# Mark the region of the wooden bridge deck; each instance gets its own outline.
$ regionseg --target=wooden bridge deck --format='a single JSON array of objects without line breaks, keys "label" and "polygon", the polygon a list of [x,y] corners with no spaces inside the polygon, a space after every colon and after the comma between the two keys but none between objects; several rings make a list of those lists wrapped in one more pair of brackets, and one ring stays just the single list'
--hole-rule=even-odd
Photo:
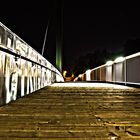
[{"label": "wooden bridge deck", "polygon": [[0,140],[120,140],[140,140],[140,89],[130,88],[125,87],[121,86],[115,86],[110,84],[84,83],[73,83],[72,85],[69,83],[59,83],[42,89],[34,93],[10,103],[7,105],[0,107]]}]

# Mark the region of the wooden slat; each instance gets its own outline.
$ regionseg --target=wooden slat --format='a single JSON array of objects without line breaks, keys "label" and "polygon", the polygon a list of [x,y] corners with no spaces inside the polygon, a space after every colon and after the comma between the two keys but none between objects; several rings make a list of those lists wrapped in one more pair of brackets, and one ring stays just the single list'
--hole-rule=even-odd
[{"label": "wooden slat", "polygon": [[111,140],[115,139],[132,140],[136,140],[140,139],[140,90],[135,88],[129,88],[121,89],[109,87],[67,87],[62,85],[66,83],[60,83],[61,87],[51,86],[44,88],[39,91],[33,93],[8,104],[0,107],[0,140],[61,140],[101,140]]}]

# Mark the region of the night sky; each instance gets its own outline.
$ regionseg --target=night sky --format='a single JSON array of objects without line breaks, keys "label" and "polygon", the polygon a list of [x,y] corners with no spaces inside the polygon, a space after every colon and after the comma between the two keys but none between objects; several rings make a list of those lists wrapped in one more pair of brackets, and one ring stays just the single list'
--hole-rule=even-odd
[{"label": "night sky", "polygon": [[[106,49],[109,51],[119,51],[123,48],[123,44],[129,39],[133,39],[138,38],[140,37],[140,21],[139,19],[140,9],[136,8],[105,8],[99,8],[83,7],[77,6],[79,7],[71,7],[67,8],[65,13],[65,18],[66,24],[64,24],[64,34],[65,40],[64,38],[66,49],[67,47],[66,54],[73,59],[74,61],[76,53],[79,57],[79,55],[83,55],[86,53],[90,53],[94,51],[96,49]],[[73,53],[68,53],[68,52],[72,52]]]},{"label": "night sky", "polygon": [[[78,2],[74,4],[64,1],[63,6],[63,59],[64,68],[70,68],[78,57],[85,54],[94,52],[97,49],[101,49],[99,50],[105,49],[109,51],[120,51],[123,47],[124,43],[129,39],[140,38],[140,19],[139,21],[140,9],[138,8],[94,8],[91,4],[79,3]],[[55,58],[54,60],[55,50],[55,5],[53,1],[47,3],[45,7],[32,7],[28,6],[22,9],[20,9],[18,14],[14,14],[12,13],[0,15],[0,21],[4,24],[31,46],[40,53],[41,53],[46,28],[49,20],[48,37],[47,35],[45,50],[44,55],[51,63],[55,64]],[[41,8],[41,10],[38,9]]]}]

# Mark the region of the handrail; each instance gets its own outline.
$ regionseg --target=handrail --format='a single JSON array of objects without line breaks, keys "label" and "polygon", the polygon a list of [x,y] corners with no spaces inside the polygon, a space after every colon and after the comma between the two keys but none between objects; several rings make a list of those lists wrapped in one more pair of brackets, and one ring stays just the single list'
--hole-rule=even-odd
[{"label": "handrail", "polygon": [[55,82],[64,82],[64,79],[60,72],[45,58],[28,44],[9,29],[4,25],[0,22],[0,105],[3,105],[8,103],[21,97],[31,93],[44,87]]},{"label": "handrail", "polygon": [[123,84],[128,85],[126,84],[133,85],[140,85],[140,52],[137,52],[137,53],[124,57],[119,57],[114,60],[115,61],[109,61],[112,63],[107,63],[87,71],[81,74],[78,74],[80,75],[73,80],[75,81],[79,80],[84,81],[96,81],[96,82],[100,81],[105,82],[109,82]]},{"label": "handrail", "polygon": [[0,51],[2,51],[15,56],[16,57],[23,59],[38,65],[47,69],[59,75],[60,75],[60,74],[53,70],[43,65],[38,63],[23,56],[15,53],[16,52],[13,52],[10,50],[2,47],[4,46],[0,45]]}]

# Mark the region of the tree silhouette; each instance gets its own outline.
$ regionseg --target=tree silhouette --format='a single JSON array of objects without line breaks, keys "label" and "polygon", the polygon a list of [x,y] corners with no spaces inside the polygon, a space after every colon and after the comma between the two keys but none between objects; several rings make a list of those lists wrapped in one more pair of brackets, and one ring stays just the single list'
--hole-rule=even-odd
[{"label": "tree silhouette", "polygon": [[105,49],[103,50],[96,50],[92,53],[89,53],[79,57],[75,62],[74,66],[72,70],[73,71],[75,76],[77,76],[81,73],[84,73],[86,70],[91,69],[92,69],[103,64],[107,61],[108,58],[109,60],[110,53]]},{"label": "tree silhouette", "polygon": [[76,77],[77,76],[80,74],[84,73],[86,70],[95,68],[106,63],[109,60],[115,60],[117,57],[122,56],[126,56],[136,53],[140,51],[140,38],[136,38],[138,39],[130,39],[125,42],[122,49],[119,50],[115,52],[111,52],[106,49],[102,50],[98,50],[98,49],[93,52],[94,53],[89,53],[79,57],[75,62],[74,67],[73,65],[72,71]]}]

